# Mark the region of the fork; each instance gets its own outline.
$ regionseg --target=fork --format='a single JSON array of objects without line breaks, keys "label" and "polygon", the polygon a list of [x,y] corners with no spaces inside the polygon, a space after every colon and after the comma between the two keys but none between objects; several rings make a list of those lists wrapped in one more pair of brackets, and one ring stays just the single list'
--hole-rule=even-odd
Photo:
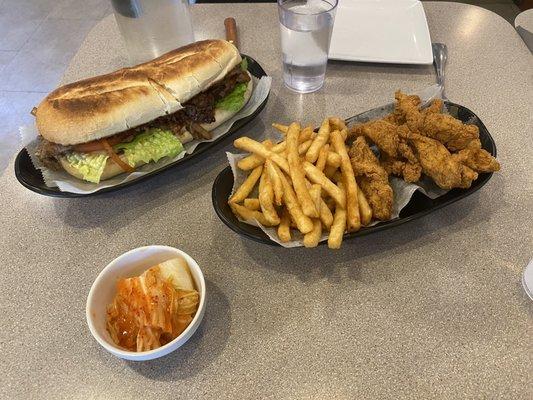
[{"label": "fork", "polygon": [[437,83],[441,89],[442,98],[445,100],[448,98],[445,95],[445,68],[447,60],[448,53],[446,44],[440,43],[432,43],[433,57],[433,61],[435,68],[437,76]]}]

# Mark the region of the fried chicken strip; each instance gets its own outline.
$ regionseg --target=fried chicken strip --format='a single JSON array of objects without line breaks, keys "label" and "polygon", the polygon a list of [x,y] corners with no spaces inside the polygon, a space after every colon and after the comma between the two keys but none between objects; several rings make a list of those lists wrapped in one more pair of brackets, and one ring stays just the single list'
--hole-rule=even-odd
[{"label": "fried chicken strip", "polygon": [[376,120],[354,126],[350,129],[349,136],[352,137],[358,137],[363,136],[367,138],[377,146],[380,151],[391,157],[396,157],[398,148],[399,140],[397,132],[398,127],[392,123],[382,120]]},{"label": "fried chicken strip", "polygon": [[455,160],[477,172],[494,172],[500,170],[500,163],[491,155],[486,150],[482,149],[479,140],[478,141],[474,141],[465,149],[459,151],[458,153],[452,154],[452,156]]},{"label": "fried chicken strip", "polygon": [[421,111],[422,114],[426,115],[430,114],[441,113],[443,109],[443,101],[440,99],[434,99],[430,105],[422,110]]},{"label": "fried chicken strip", "polygon": [[398,146],[398,158],[393,158],[386,155],[387,154],[381,156],[381,164],[388,173],[401,177],[407,182],[411,183],[419,181],[422,173],[422,168],[418,160],[409,146],[401,137],[409,135],[409,129],[405,124],[398,127],[398,132],[400,139]]},{"label": "fried chicken strip", "polygon": [[443,144],[451,151],[461,150],[467,148],[470,143],[479,139],[479,131],[478,127],[474,125],[464,124],[459,120],[450,115],[441,113],[443,102],[439,99],[434,100],[430,106],[422,110],[419,109],[420,99],[416,96],[410,96],[405,94],[398,90],[395,94],[396,102],[394,115],[396,121],[400,122],[405,121],[411,132],[420,134],[437,140]]},{"label": "fried chicken strip", "polygon": [[414,183],[419,181],[421,177],[422,169],[420,163],[416,159],[414,163],[406,159],[400,158],[391,158],[385,155],[381,157],[381,164],[388,174],[391,174],[403,178],[403,180],[409,183]]},{"label": "fried chicken strip", "polygon": [[360,136],[354,142],[349,152],[351,163],[358,182],[359,186],[365,195],[376,219],[387,220],[391,218],[393,198],[393,192],[388,180],[388,175],[368,145],[364,137]]},{"label": "fried chicken strip", "polygon": [[421,101],[419,97],[415,95],[407,95],[398,90],[395,94],[396,103],[395,110],[396,120],[401,124],[406,124],[412,132],[418,133],[424,121],[424,115],[420,112],[419,107]]},{"label": "fried chicken strip", "polygon": [[465,188],[469,188],[473,180],[477,179],[478,175],[475,171],[459,162],[448,150],[443,144],[436,140],[415,133],[409,132],[406,138],[409,144],[413,147],[414,153],[421,165],[423,172],[433,180],[441,189]]},{"label": "fried chicken strip", "polygon": [[471,142],[479,141],[479,128],[475,125],[464,124],[450,115],[437,113],[426,113],[422,124],[420,128],[420,133],[426,136],[437,140],[446,146],[451,151],[461,150],[467,148]]}]

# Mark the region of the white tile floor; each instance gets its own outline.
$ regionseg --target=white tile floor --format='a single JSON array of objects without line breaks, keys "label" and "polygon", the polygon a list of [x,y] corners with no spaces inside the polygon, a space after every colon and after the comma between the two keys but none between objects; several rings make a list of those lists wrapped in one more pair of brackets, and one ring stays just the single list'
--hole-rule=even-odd
[{"label": "white tile floor", "polygon": [[57,85],[69,61],[81,44],[91,27],[112,11],[109,0],[0,0],[0,174],[4,171],[14,153],[20,148],[18,126],[32,122],[31,110],[45,95]]},{"label": "white tile floor", "polygon": [[[110,0],[0,0],[0,174],[3,173],[13,155],[20,147],[18,132],[18,126],[33,121],[29,111],[51,90],[56,86],[72,55],[76,52],[88,31],[103,17],[112,12]],[[459,0],[462,2],[476,4],[495,11],[511,22],[519,11],[511,0]]]}]

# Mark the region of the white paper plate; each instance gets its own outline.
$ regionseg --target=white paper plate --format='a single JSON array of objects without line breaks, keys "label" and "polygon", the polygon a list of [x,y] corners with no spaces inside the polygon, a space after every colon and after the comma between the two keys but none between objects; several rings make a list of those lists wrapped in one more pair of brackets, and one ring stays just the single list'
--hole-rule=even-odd
[{"label": "white paper plate", "polygon": [[340,0],[335,18],[329,54],[329,59],[356,61],[386,63],[417,64],[429,64],[433,62],[430,36],[425,13],[421,2],[417,0]]}]

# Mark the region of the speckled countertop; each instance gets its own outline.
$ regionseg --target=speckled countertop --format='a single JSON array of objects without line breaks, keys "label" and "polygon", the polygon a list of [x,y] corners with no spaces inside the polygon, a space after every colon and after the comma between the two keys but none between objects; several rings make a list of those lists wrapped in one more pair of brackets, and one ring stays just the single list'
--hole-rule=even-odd
[{"label": "speckled countertop", "polygon": [[[433,41],[445,42],[449,46],[448,97],[476,111],[496,140],[503,171],[472,196],[407,225],[344,243],[341,251],[270,248],[239,237],[220,222],[211,207],[211,183],[226,164],[224,152],[231,148],[232,137],[190,164],[118,193],[83,199],[58,199],[39,196],[18,184],[10,167],[0,176],[0,224],[3,234],[0,243],[0,377],[2,398],[122,398],[292,399],[417,398],[492,398],[525,399],[531,397],[531,304],[519,285],[522,270],[533,254],[532,108],[532,56],[511,25],[493,13],[477,7],[448,3],[424,3]],[[109,261],[128,249],[148,244],[165,244],[181,248],[193,256],[205,272],[209,297],[205,318],[198,332],[183,348],[162,359],[144,363],[125,362],[105,352],[92,338],[85,323],[85,300],[94,278]],[[256,58],[274,78],[270,100],[259,118],[238,133],[260,138],[272,121],[303,120],[318,123],[323,115],[336,114],[347,117],[390,101],[395,90],[415,91],[435,82],[432,66],[409,67],[331,62],[325,87],[316,94],[299,96],[283,88],[280,76],[280,55],[276,5],[195,5],[193,15],[199,38],[223,37],[223,17],[234,15],[240,28],[243,52]],[[67,81],[118,67],[123,57],[112,16],[95,27],[65,75]]]}]

